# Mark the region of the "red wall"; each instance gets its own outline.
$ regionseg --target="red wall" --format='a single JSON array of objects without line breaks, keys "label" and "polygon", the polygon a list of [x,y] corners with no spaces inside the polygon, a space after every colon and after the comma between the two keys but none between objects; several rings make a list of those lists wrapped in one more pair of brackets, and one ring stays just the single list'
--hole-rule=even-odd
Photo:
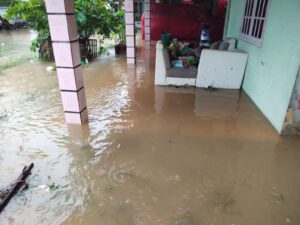
[{"label": "red wall", "polygon": [[[161,40],[161,33],[167,32],[171,33],[173,37],[179,38],[181,40],[199,40],[201,31],[201,23],[207,23],[211,25],[211,37],[212,41],[214,41],[222,39],[224,22],[225,15],[226,11],[224,9],[227,3],[227,0],[219,0],[216,11],[216,16],[211,15],[210,13],[206,12],[203,5],[195,5],[188,2],[181,4],[153,3],[151,3],[151,40]],[[144,39],[144,16],[142,16],[142,33]]]}]

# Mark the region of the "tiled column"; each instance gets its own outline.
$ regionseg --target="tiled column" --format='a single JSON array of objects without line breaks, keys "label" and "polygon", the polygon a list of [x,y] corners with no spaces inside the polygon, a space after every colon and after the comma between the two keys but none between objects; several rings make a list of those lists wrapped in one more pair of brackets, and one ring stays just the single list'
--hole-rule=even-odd
[{"label": "tiled column", "polygon": [[49,23],[50,31],[53,47],[54,54],[62,100],[65,117],[67,123],[76,124],[81,124],[87,122],[88,118],[86,104],[86,100],[81,66],[80,63],[79,36],[77,32],[77,27],[74,12],[74,0],[45,0]]},{"label": "tiled column", "polygon": [[144,0],[144,16],[145,22],[144,20],[145,24],[145,40],[146,46],[150,46],[151,42],[151,12],[150,14],[151,6],[151,0]]},{"label": "tiled column", "polygon": [[135,32],[135,26],[134,7],[134,0],[125,0],[125,14],[126,34],[126,42],[127,50],[126,48],[127,54],[127,63],[130,64],[135,64],[136,62],[136,51]]}]

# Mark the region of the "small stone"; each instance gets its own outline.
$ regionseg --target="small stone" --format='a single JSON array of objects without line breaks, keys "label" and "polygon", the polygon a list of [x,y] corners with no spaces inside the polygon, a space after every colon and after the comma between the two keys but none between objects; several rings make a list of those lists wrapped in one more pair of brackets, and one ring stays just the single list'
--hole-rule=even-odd
[{"label": "small stone", "polygon": [[290,219],[288,218],[286,218],[286,222],[289,223],[290,223]]}]

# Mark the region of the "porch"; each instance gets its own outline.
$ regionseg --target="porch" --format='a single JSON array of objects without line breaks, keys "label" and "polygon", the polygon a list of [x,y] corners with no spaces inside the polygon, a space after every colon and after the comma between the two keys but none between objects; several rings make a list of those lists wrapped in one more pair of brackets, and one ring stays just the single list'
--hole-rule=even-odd
[{"label": "porch", "polygon": [[[283,132],[287,112],[299,68],[299,63],[296,59],[298,48],[292,48],[291,54],[295,56],[291,62],[284,47],[281,52],[274,53],[274,47],[277,43],[274,38],[275,33],[281,29],[286,24],[290,25],[290,34],[286,35],[286,40],[290,40],[289,44],[297,42],[300,36],[300,32],[295,32],[295,23],[288,23],[292,20],[297,17],[296,7],[298,3],[294,0],[292,4],[296,6],[291,8],[291,13],[286,15],[285,19],[286,23],[275,23],[280,9],[280,1],[271,4],[266,0],[255,1],[255,4],[250,4],[252,0],[248,0],[244,8],[246,10],[241,10],[241,3],[231,0],[229,5],[226,16],[224,37],[229,36],[238,39],[237,47],[249,53],[249,62],[245,74],[243,88],[272,124],[279,133]],[[77,36],[76,27],[74,23],[74,10],[72,0],[66,0],[57,4],[53,4],[57,1],[46,1],[50,27],[53,40],[54,52],[58,69],[58,74],[60,81],[60,87],[62,91],[62,98],[67,122],[74,123],[82,123],[87,122],[88,116],[86,105],[84,86],[82,82],[82,73],[78,64],[78,59],[77,44]],[[134,0],[125,0],[125,7],[126,36],[127,52],[127,63],[134,65],[136,61],[135,15]],[[145,46],[149,49],[151,42],[151,0],[144,0],[145,18]],[[279,109],[276,101],[269,102],[269,97],[274,94],[272,87],[278,89],[277,96],[280,100]],[[276,15],[274,21],[268,19],[268,28],[266,18],[270,10]],[[276,66],[278,70],[272,70],[272,73],[268,74],[268,67],[265,67],[265,61],[269,62],[269,67]],[[263,74],[266,78],[265,82],[260,82],[260,77],[257,77],[256,72]],[[255,7],[256,11],[260,15],[254,15],[254,10],[248,7]],[[241,31],[239,28],[239,23],[244,21]],[[285,77],[280,76],[283,72],[289,75]],[[64,18],[64,23],[58,22],[60,18]],[[288,61],[292,66],[286,67]],[[266,42],[263,46],[263,40],[264,36]],[[297,96],[293,102],[299,101]],[[298,115],[293,121],[299,120]],[[267,93],[264,85],[268,86]],[[294,108],[296,116],[298,110]],[[263,93],[261,97],[259,93]]]}]

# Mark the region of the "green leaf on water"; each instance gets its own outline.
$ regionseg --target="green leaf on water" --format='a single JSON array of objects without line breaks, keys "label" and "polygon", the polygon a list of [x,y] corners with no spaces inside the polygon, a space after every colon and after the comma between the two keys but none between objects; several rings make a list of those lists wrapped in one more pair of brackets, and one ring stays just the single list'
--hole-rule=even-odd
[{"label": "green leaf on water", "polygon": [[284,197],[281,193],[272,193],[273,197],[275,198],[278,203],[280,203],[284,202],[285,198]]},{"label": "green leaf on water", "polygon": [[58,190],[60,186],[56,184],[55,183],[54,181],[51,185],[48,185],[50,190],[53,191],[57,190],[57,188]]}]

